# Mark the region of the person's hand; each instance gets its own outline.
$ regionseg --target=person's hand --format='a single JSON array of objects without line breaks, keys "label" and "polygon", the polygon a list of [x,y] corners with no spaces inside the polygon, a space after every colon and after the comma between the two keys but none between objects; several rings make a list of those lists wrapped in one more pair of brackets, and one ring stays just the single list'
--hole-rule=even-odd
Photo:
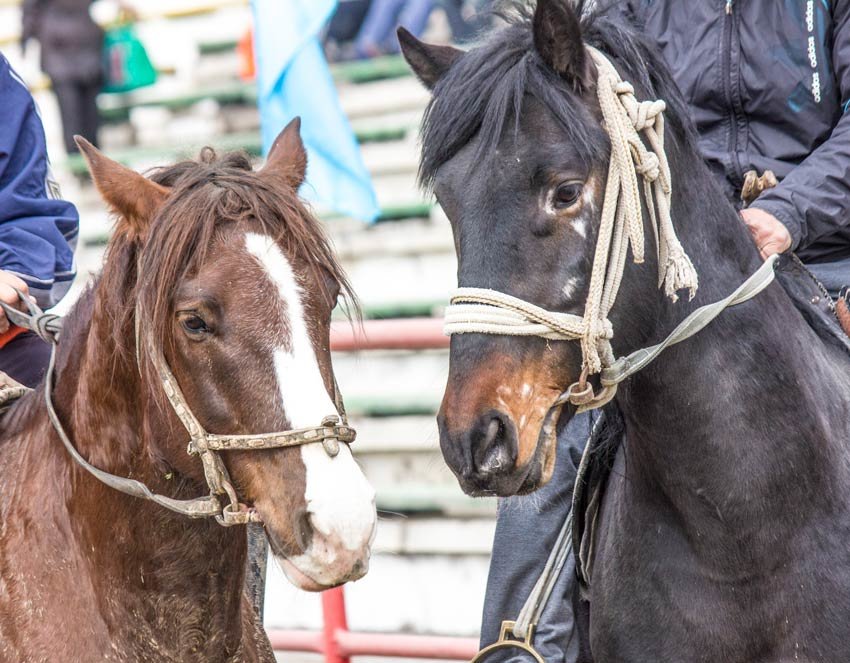
[{"label": "person's hand", "polygon": [[[28,296],[28,286],[22,279],[4,270],[0,270],[0,300],[17,308],[24,310],[23,304],[14,288],[16,288]],[[10,328],[10,323],[2,309],[0,309],[0,333],[5,333]]]},{"label": "person's hand", "polygon": [[739,213],[746,225],[761,256],[765,260],[772,255],[785,252],[791,247],[792,239],[787,227],[771,214],[758,208],[746,208]]}]

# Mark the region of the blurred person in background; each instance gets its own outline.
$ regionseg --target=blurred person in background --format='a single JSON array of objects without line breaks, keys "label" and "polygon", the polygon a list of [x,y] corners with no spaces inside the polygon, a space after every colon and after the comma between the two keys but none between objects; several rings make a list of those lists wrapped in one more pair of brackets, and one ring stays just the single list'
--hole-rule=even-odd
[{"label": "blurred person in background", "polygon": [[[73,204],[59,198],[58,186],[50,174],[44,129],[33,99],[24,83],[0,53],[0,182],[0,301],[21,307],[16,289],[33,298],[44,308],[55,305],[67,292],[74,277],[74,252],[79,226],[79,216]],[[0,370],[26,386],[33,387],[40,382],[46,369],[50,351],[48,345],[33,334],[10,324],[4,313],[0,309]]]},{"label": "blurred person in background", "polygon": [[395,31],[400,25],[418,37],[424,32],[431,14],[435,6],[434,0],[372,0],[357,37],[355,45],[357,57],[364,59],[382,55],[399,53],[400,49]]},{"label": "blurred person in background", "polygon": [[359,32],[371,4],[371,0],[340,0],[328,25],[325,37],[325,50],[328,61],[333,62],[356,59],[354,42]]},{"label": "blurred person in background", "polygon": [[70,154],[79,151],[72,137],[78,133],[97,146],[99,115],[96,100],[104,82],[103,63],[103,31],[94,21],[88,11],[93,0],[24,0],[22,8],[22,23],[21,46],[23,52],[31,39],[37,39],[41,48],[41,68],[50,78],[59,105],[66,151]]}]

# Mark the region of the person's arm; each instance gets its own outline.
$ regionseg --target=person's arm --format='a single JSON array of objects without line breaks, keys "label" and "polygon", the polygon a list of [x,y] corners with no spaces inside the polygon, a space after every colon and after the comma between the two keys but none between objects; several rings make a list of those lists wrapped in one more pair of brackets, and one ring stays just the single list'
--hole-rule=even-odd
[{"label": "person's arm", "polygon": [[42,307],[52,306],[66,293],[74,276],[74,249],[78,235],[79,217],[73,204],[57,198],[58,188],[49,176],[44,130],[33,100],[26,87],[0,54],[0,183],[0,270],[19,278]]},{"label": "person's arm", "polygon": [[[829,138],[788,174],[778,186],[763,193],[742,215],[763,255],[807,246],[845,226],[850,225],[850,0],[838,0],[833,8],[834,23],[832,65],[844,111]],[[781,229],[776,227],[774,220],[778,220],[788,232],[787,242],[783,239]],[[771,241],[766,252],[761,245]]]}]

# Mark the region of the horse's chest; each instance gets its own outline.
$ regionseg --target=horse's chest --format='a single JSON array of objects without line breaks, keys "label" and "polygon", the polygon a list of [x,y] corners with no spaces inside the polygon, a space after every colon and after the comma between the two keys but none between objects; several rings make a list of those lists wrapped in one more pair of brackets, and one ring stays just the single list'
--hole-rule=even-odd
[{"label": "horse's chest", "polygon": [[845,616],[850,603],[850,550],[840,545],[842,519],[836,519],[831,536],[814,530],[776,544],[773,556],[760,548],[737,548],[713,533],[711,546],[725,551],[718,557],[705,557],[695,552],[701,548],[692,528],[686,536],[676,515],[658,503],[641,505],[615,471],[603,502],[590,590],[590,640],[595,660],[614,660],[626,662],[659,661],[723,661],[730,663],[809,661],[844,663],[850,659],[850,625]]}]

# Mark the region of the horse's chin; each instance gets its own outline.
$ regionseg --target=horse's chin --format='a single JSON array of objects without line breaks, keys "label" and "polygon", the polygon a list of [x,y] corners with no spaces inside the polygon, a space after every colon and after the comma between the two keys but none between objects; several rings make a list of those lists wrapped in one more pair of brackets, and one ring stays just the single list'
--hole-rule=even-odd
[{"label": "horse's chin", "polygon": [[280,556],[275,556],[284,574],[289,582],[299,589],[311,592],[321,592],[343,583],[337,583],[337,585],[325,585],[317,581],[304,572],[300,570],[296,564],[289,560]]}]

